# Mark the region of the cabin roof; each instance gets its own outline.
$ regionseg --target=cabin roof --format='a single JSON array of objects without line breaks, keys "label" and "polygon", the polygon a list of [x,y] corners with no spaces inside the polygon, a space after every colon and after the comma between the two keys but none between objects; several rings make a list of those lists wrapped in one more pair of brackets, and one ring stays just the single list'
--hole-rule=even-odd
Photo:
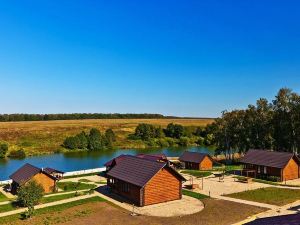
[{"label": "cabin roof", "polygon": [[28,163],[27,163],[24,165],[11,175],[10,176],[11,179],[15,182],[20,185],[26,182],[32,178],[34,176],[39,173],[43,173],[50,177],[50,178],[55,179],[54,177],[43,171],[43,170]]},{"label": "cabin roof", "polygon": [[248,151],[244,157],[239,161],[242,163],[247,164],[251,164],[255,165],[272,167],[277,168],[283,169],[293,157],[299,165],[300,164],[299,160],[294,153],[284,152],[278,152],[267,150],[255,150],[253,149]]},{"label": "cabin roof", "polygon": [[211,156],[209,154],[203,153],[193,152],[185,151],[179,158],[180,161],[189,162],[197,163],[201,163],[203,159],[207,156],[212,160]]},{"label": "cabin roof", "polygon": [[300,218],[300,214],[293,214],[289,215],[286,215],[270,217],[257,219],[251,222],[247,223],[249,225],[257,225],[274,224],[284,224],[295,225],[299,225]]},{"label": "cabin roof", "polygon": [[138,154],[137,157],[151,160],[155,161],[162,160],[166,160],[167,158],[165,154]]},{"label": "cabin roof", "polygon": [[168,166],[166,162],[159,162],[133,156],[132,156],[127,155],[123,157],[122,161],[117,164],[107,173],[108,176],[116,178],[135,185],[141,187],[145,186],[150,180],[153,176],[157,174],[162,168],[167,167],[171,169],[173,174],[179,178],[180,180],[184,180],[186,179],[177,172]]},{"label": "cabin roof", "polygon": [[45,172],[50,174],[54,172],[56,173],[60,173],[64,174],[64,172],[57,170],[53,168],[48,167],[44,169]]},{"label": "cabin roof", "polygon": [[107,167],[113,166],[112,165],[115,160],[115,163],[117,163],[121,161],[122,161],[123,158],[127,156],[128,155],[121,154],[123,155],[120,155],[110,160],[103,165]]}]

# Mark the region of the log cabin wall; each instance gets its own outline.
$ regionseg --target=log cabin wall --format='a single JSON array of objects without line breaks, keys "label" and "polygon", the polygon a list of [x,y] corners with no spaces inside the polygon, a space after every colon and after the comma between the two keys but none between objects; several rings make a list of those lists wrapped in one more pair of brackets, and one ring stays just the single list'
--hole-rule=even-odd
[{"label": "log cabin wall", "polygon": [[56,183],[56,180],[52,178],[51,178],[43,173],[39,173],[34,176],[33,176],[31,180],[35,180],[36,182],[42,186],[45,192],[46,193],[50,193],[54,191]]},{"label": "log cabin wall", "polygon": [[206,156],[199,165],[200,165],[200,169],[199,167],[200,170],[205,170],[212,169],[213,165],[213,161],[207,156]]},{"label": "log cabin wall", "polygon": [[181,187],[182,183],[181,182],[169,169],[165,168],[163,168],[147,183],[144,189],[144,202],[143,200],[144,205],[149,205],[164,202],[181,199]]},{"label": "log cabin wall", "polygon": [[299,178],[299,166],[293,158],[288,162],[288,163],[284,169],[283,170],[283,174],[282,181],[295,179]]}]

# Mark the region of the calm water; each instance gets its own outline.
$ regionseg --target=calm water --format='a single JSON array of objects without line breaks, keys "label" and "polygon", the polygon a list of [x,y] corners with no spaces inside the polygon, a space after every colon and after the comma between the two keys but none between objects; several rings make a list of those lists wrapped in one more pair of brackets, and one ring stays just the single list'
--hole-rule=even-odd
[{"label": "calm water", "polygon": [[30,157],[23,159],[18,160],[16,159],[10,159],[0,160],[0,180],[7,180],[11,174],[24,164],[29,163],[41,168],[52,167],[66,172],[71,171],[103,167],[104,163],[105,163],[111,159],[122,154],[126,154],[135,155],[139,153],[163,153],[168,156],[179,156],[186,150],[199,152],[213,154],[213,150],[203,147],[191,147],[187,148],[169,148],[157,149],[135,150],[130,149],[122,150],[124,149],[106,151],[90,152],[81,152],[49,155]]}]

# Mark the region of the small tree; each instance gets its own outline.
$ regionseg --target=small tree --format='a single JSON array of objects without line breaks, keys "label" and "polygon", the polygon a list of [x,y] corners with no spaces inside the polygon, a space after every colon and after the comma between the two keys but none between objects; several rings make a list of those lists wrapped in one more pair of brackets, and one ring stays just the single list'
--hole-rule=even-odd
[{"label": "small tree", "polygon": [[39,203],[40,199],[43,197],[44,191],[43,187],[35,181],[29,181],[26,185],[22,186],[18,189],[17,196],[18,194],[18,200],[19,204],[28,208],[28,210],[26,216],[28,218],[29,218],[33,215],[34,211],[34,206]]},{"label": "small tree", "polygon": [[8,150],[8,145],[4,143],[1,143],[0,146],[0,158],[4,158],[5,157]]},{"label": "small tree", "polygon": [[92,128],[90,131],[89,136],[89,144],[88,146],[89,150],[101,150],[103,147],[101,132],[97,129],[96,128]]}]

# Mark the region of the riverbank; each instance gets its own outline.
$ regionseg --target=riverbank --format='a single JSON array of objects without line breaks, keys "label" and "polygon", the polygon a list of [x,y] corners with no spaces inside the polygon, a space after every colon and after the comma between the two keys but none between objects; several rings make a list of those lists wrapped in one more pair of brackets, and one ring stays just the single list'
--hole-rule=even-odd
[{"label": "riverbank", "polygon": [[143,141],[127,139],[128,135],[133,133],[138,124],[143,123],[148,123],[157,126],[165,127],[170,123],[176,123],[185,126],[199,126],[203,127],[213,122],[213,119],[89,119],[87,120],[71,120],[49,121],[11,122],[0,122],[0,142],[6,142],[9,146],[9,151],[23,149],[27,156],[50,154],[64,151],[61,145],[66,137],[75,135],[83,131],[88,131],[92,128],[96,128],[103,132],[107,129],[112,128],[116,135],[115,148],[126,149],[140,149],[148,147]]},{"label": "riverbank", "polygon": [[9,176],[21,166],[26,163],[29,163],[38,167],[43,168],[50,167],[55,168],[62,171],[72,171],[103,167],[105,163],[113,158],[123,154],[135,155],[140,153],[151,154],[155,154],[162,153],[169,157],[177,157],[181,155],[184,151],[192,151],[206,153],[214,155],[214,150],[203,147],[178,147],[176,148],[164,148],[138,149],[121,149],[101,151],[83,152],[71,152],[64,154],[53,154],[37,156],[29,157],[22,159],[0,159],[0,180],[7,180]]}]

